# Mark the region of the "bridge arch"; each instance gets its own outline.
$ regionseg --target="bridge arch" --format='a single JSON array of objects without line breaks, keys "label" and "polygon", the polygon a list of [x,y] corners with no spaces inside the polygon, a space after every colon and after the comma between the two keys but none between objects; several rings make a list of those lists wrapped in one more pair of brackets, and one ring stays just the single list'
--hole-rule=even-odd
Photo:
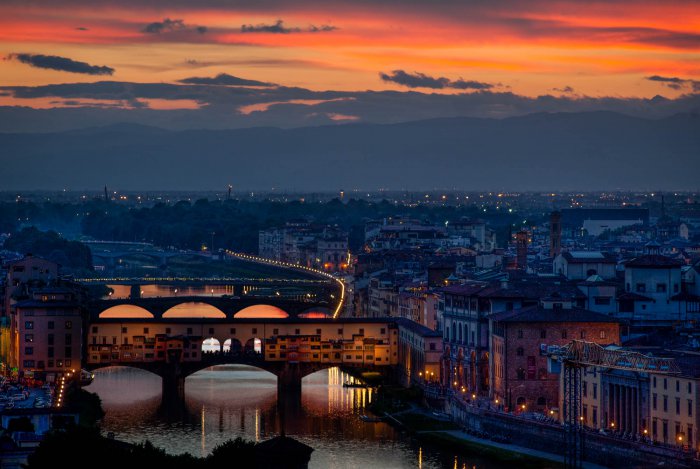
[{"label": "bridge arch", "polygon": [[245,344],[243,350],[244,352],[248,353],[252,352],[258,354],[263,354],[263,341],[260,337],[255,337],[248,340]]},{"label": "bridge arch", "polygon": [[162,318],[213,318],[222,319],[226,318],[226,314],[218,308],[207,303],[194,301],[192,302],[181,303],[170,308],[162,314]]},{"label": "bridge arch", "polygon": [[289,314],[280,308],[271,305],[263,304],[259,304],[243,308],[234,314],[234,318],[250,318],[261,319],[288,318]]},{"label": "bridge arch", "polygon": [[161,374],[156,370],[151,367],[145,363],[133,362],[135,363],[127,363],[113,364],[107,363],[92,365],[87,365],[87,369],[91,371],[107,371],[110,369],[114,369],[116,370],[122,368],[130,369],[134,369],[146,372],[156,377],[162,378]]},{"label": "bridge arch", "polygon": [[100,313],[99,314],[99,318],[147,318],[151,319],[155,317],[153,314],[144,308],[135,305],[127,304],[121,304],[108,308]]},{"label": "bridge arch", "polygon": [[233,338],[229,338],[224,341],[223,350],[226,354],[228,352],[233,353],[239,353],[243,350],[243,346],[240,340]]}]

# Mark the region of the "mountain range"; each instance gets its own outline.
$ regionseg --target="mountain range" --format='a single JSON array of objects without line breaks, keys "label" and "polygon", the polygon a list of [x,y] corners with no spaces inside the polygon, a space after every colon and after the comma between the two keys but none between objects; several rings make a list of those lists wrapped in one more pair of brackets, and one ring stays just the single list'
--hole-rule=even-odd
[{"label": "mountain range", "polygon": [[649,119],[608,112],[579,112],[575,113],[540,113],[501,119],[475,118],[443,118],[392,124],[349,124],[286,129],[263,127],[224,130],[168,130],[136,124],[122,124],[51,133],[0,133],[0,190],[55,189],[97,189],[105,185],[123,190],[212,190],[232,185],[237,189],[257,190],[274,188],[303,191],[370,189],[421,189],[506,190],[517,191],[645,189],[692,190],[700,188],[700,116],[693,114],[679,114],[659,119]]}]

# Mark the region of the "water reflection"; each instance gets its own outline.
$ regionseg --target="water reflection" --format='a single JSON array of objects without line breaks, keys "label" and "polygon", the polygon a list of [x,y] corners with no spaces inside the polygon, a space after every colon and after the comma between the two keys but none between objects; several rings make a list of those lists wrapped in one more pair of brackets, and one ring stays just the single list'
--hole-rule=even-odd
[{"label": "water reflection", "polygon": [[161,402],[161,382],[159,377],[141,370],[119,367],[97,370],[94,382],[87,389],[100,395],[107,414],[103,423],[104,432],[114,432],[117,438],[135,442],[147,440],[173,454],[188,452],[197,456],[205,456],[218,444],[239,436],[249,440],[261,441],[284,432],[313,447],[310,468],[348,468],[363,467],[402,468],[452,468],[455,463],[469,467],[476,463],[479,468],[496,467],[488,463],[447,454],[442,456],[433,449],[418,446],[388,424],[363,422],[359,417],[375,396],[371,389],[343,387],[343,382],[352,382],[353,378],[336,368],[322,371],[304,378],[301,402],[283,398],[277,401],[276,376],[262,370],[242,365],[227,365],[202,370],[186,380],[185,401],[175,405]]}]

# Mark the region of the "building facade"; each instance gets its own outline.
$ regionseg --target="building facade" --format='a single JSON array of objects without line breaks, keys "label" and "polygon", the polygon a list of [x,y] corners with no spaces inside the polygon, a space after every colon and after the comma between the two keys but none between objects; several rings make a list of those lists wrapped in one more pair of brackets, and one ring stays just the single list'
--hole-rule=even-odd
[{"label": "building facade", "polygon": [[491,374],[490,399],[502,401],[509,410],[544,412],[559,405],[559,397],[560,379],[559,375],[548,371],[546,350],[549,345],[564,345],[575,339],[582,339],[603,344],[620,344],[620,326],[616,319],[594,312],[574,307],[569,303],[562,304],[561,301],[549,301],[545,299],[537,305],[515,310],[494,314],[489,317],[490,323]]},{"label": "building facade", "polygon": [[31,299],[17,302],[14,306],[12,324],[14,351],[13,349],[11,366],[16,367],[22,376],[45,380],[81,368],[82,342],[82,320],[79,306],[70,290],[62,289],[42,289],[34,292]]}]

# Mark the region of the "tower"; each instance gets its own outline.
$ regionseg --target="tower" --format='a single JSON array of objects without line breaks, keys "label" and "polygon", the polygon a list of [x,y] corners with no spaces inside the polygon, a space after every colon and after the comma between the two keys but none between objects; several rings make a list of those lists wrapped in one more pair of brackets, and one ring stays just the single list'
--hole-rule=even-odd
[{"label": "tower", "polygon": [[550,216],[550,257],[554,258],[561,253],[561,212],[557,211],[553,211]]},{"label": "tower", "polygon": [[520,230],[516,235],[516,268],[524,271],[527,267],[528,238],[528,232],[524,230]]}]

